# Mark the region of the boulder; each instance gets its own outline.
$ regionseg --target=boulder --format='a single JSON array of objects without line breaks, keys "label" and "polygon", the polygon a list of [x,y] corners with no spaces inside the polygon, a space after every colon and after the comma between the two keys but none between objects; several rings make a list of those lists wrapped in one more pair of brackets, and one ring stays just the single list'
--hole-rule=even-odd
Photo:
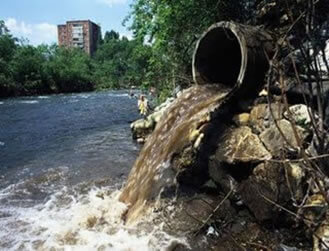
[{"label": "boulder", "polygon": [[[263,131],[260,135],[261,140],[273,156],[278,156],[283,148],[289,149],[297,149],[299,148],[297,140],[295,136],[293,128],[290,122],[284,119],[278,121],[278,127],[275,124],[273,124],[268,128]],[[299,126],[296,126],[297,132],[302,142],[303,143],[307,135],[304,129]],[[282,133],[284,136],[283,138]],[[278,128],[279,126],[280,130]]]},{"label": "boulder", "polygon": [[209,176],[215,183],[219,185],[221,189],[224,193],[228,193],[233,187],[237,187],[238,185],[237,181],[233,178],[215,158],[211,158],[209,161],[208,168]]},{"label": "boulder", "polygon": [[[292,200],[297,204],[301,204],[304,198],[305,178],[306,176],[304,171],[305,169],[302,164],[292,163],[280,163],[269,161],[267,161],[258,165],[253,171],[252,175],[247,180],[243,181],[239,189],[239,193],[244,203],[254,215],[257,220],[262,221],[273,220],[273,223],[280,216],[281,210],[280,206],[289,208]],[[289,223],[289,218],[284,219]],[[280,220],[282,223],[283,219]]]},{"label": "boulder", "polygon": [[132,131],[133,139],[144,139],[153,131],[155,124],[153,120],[145,119],[139,119],[131,124],[130,126]]},{"label": "boulder", "polygon": [[174,100],[174,98],[169,98],[163,103],[155,108],[154,112],[146,117],[146,118],[135,121],[130,126],[132,131],[133,139],[136,139],[138,143],[145,143],[147,137],[154,129],[156,125],[161,119],[165,111],[170,105]]},{"label": "boulder", "polygon": [[282,168],[280,164],[272,163],[268,162],[266,163],[261,163],[253,170],[253,174],[246,180],[241,184],[240,189],[240,194],[242,199],[244,203],[250,210],[254,215],[256,219],[260,221],[273,220],[275,221],[278,215],[279,208],[274,205],[275,202],[283,206],[289,200],[290,196],[289,189],[288,191],[287,186],[280,186],[280,184],[285,184],[285,176]]},{"label": "boulder", "polygon": [[[262,132],[267,128],[269,128],[272,123],[273,125],[273,118],[271,114],[269,105],[267,104],[259,104],[255,106],[254,106],[250,113],[250,115],[249,122],[254,132],[258,134]],[[282,113],[284,105],[280,103],[274,103],[270,105],[275,119],[282,119],[283,117]]]},{"label": "boulder", "polygon": [[271,154],[267,151],[260,140],[256,134],[253,134],[250,128],[245,126],[229,130],[225,133],[220,141],[220,143],[215,155],[217,160],[231,164],[239,162],[247,163],[248,162],[260,162],[271,158]]}]

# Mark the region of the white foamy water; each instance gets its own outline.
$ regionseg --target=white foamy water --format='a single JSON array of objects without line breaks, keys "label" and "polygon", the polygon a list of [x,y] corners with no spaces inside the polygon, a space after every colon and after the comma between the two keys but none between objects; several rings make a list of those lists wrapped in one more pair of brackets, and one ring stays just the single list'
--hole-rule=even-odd
[{"label": "white foamy water", "polygon": [[5,146],[5,143],[1,141],[0,142],[0,147],[3,146]]},{"label": "white foamy water", "polygon": [[184,241],[175,238],[162,231],[162,226],[154,226],[149,222],[147,229],[136,226],[128,227],[124,224],[121,218],[126,209],[126,205],[118,201],[120,192],[106,188],[93,188],[86,193],[77,194],[64,187],[61,191],[51,196],[51,198],[43,204],[28,208],[11,207],[7,208],[0,206],[0,250],[7,250],[83,250],[139,251],[162,250],[166,250],[173,243],[184,243]]},{"label": "white foamy water", "polygon": [[25,100],[23,101],[19,101],[19,103],[26,104],[36,104],[40,102],[37,100]]},{"label": "white foamy water", "polygon": [[36,98],[41,99],[49,99],[51,97],[47,96],[39,96]]},{"label": "white foamy water", "polygon": [[89,94],[81,94],[76,96],[87,99],[88,98],[92,95]]},{"label": "white foamy water", "polygon": [[4,103],[5,102],[1,102],[0,100],[0,105],[3,105]]},{"label": "white foamy water", "polygon": [[126,94],[108,94],[109,97],[129,97],[129,94],[125,93]]}]

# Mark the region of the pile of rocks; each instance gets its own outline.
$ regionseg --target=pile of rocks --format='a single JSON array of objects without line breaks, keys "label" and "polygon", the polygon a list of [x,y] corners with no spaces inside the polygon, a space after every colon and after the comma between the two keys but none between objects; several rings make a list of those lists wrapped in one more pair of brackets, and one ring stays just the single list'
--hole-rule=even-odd
[{"label": "pile of rocks", "polygon": [[133,139],[137,140],[138,143],[145,143],[146,140],[148,135],[153,131],[156,125],[159,121],[165,112],[166,110],[174,100],[174,98],[168,98],[165,102],[155,108],[153,113],[152,113],[145,118],[140,119],[134,122],[130,125],[132,131]]},{"label": "pile of rocks", "polygon": [[[176,233],[190,232],[191,242],[195,241],[197,248],[203,248],[199,238],[206,236],[208,240],[207,245],[217,250],[239,250],[243,248],[258,249],[265,246],[269,250],[309,250],[313,239],[313,250],[321,250],[328,245],[329,223],[326,217],[326,199],[314,180],[306,162],[293,156],[299,156],[301,148],[305,149],[310,148],[313,134],[310,113],[316,114],[303,104],[292,105],[287,110],[283,104],[278,102],[270,104],[260,103],[261,98],[243,112],[236,114],[218,140],[216,151],[208,159],[207,168],[208,180],[201,185],[191,185],[189,176],[177,178],[183,191],[176,201],[163,199],[155,209],[163,215],[172,214],[174,221],[159,217],[159,221],[168,221],[168,230]],[[135,138],[144,142],[173,100],[170,99],[144,120],[139,120],[133,123],[131,127]],[[171,208],[173,212],[166,212]],[[187,159],[185,154],[180,155]],[[184,184],[190,185],[184,188]],[[195,233],[199,234],[197,239]]]}]

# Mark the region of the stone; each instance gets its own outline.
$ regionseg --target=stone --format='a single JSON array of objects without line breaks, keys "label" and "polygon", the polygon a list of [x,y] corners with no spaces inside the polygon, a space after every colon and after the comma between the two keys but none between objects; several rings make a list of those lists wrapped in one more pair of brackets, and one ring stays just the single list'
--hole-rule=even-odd
[{"label": "stone", "polygon": [[286,184],[285,177],[283,170],[280,164],[274,163],[266,162],[258,165],[253,171],[253,173],[247,180],[243,181],[240,187],[240,194],[242,199],[244,203],[249,209],[253,214],[258,221],[275,220],[278,216],[279,208],[274,205],[274,203],[284,206],[290,199],[290,194],[288,188],[285,184]]},{"label": "stone", "polygon": [[133,138],[136,139],[142,138],[144,139],[153,131],[155,124],[153,120],[143,119],[141,119],[134,122],[130,125],[132,132]]},{"label": "stone", "polygon": [[[278,156],[283,149],[297,149],[299,148],[297,140],[295,136],[294,131],[290,122],[284,119],[277,122],[278,126],[281,130],[281,133],[275,124],[271,125],[268,129],[264,130],[260,135],[260,138],[269,152],[274,156]],[[296,125],[297,132],[302,144],[307,136],[304,129]],[[284,136],[283,138],[282,133]]]},{"label": "stone", "polygon": [[329,244],[329,221],[327,218],[326,220],[321,223],[321,224],[318,228],[313,236],[313,251],[317,251],[328,250]]},{"label": "stone", "polygon": [[261,90],[261,92],[259,92],[258,96],[262,97],[263,96],[268,96],[268,93],[266,89],[262,89],[264,90]]},{"label": "stone", "polygon": [[312,227],[313,223],[319,222],[322,221],[324,216],[325,216],[327,208],[327,204],[325,199],[323,195],[319,193],[318,194],[314,194],[309,197],[308,198],[305,204],[299,211],[300,214],[303,215],[304,222],[307,226]]},{"label": "stone", "polygon": [[145,143],[147,136],[152,133],[156,125],[161,119],[165,111],[171,104],[174,100],[174,98],[168,98],[165,102],[155,108],[153,113],[149,115],[144,119],[140,119],[136,121],[133,122],[130,127],[131,127],[132,132],[133,136],[133,139],[136,139],[138,143]]},{"label": "stone", "polygon": [[267,151],[260,140],[256,134],[253,134],[250,128],[245,126],[229,130],[224,134],[215,155],[217,160],[231,164],[239,162],[247,163],[248,162],[258,162],[269,159],[271,158],[271,154]]},{"label": "stone", "polygon": [[[273,123],[273,119],[271,114],[270,109],[268,104],[259,104],[255,106],[254,106],[250,113],[250,115],[249,122],[253,130],[258,134],[265,130],[267,128]],[[273,113],[274,118],[278,120],[283,118],[283,114],[282,113],[284,105],[280,103],[274,103],[270,105]]]},{"label": "stone", "polygon": [[305,170],[300,163],[288,163],[285,165],[287,172],[287,176],[289,184],[292,194],[293,199],[296,201],[300,201],[304,198],[303,183],[304,179],[306,176],[304,169]]},{"label": "stone", "polygon": [[137,138],[137,143],[143,144],[144,142],[145,144],[145,139],[141,137],[142,138]]},{"label": "stone", "polygon": [[[211,195],[204,193],[199,193],[194,195],[186,195],[177,197],[175,201],[166,199],[160,199],[157,204],[156,212],[161,212],[161,213],[154,215],[154,220],[160,224],[166,221],[170,227],[170,231],[177,233],[184,233],[188,232],[199,231],[201,227],[207,219],[210,226],[210,224],[216,221],[222,221],[233,218],[236,214],[236,210],[232,206],[229,199],[223,200],[225,195]],[[220,210],[214,211],[214,209],[222,202]],[[208,219],[210,215],[214,216]]]},{"label": "stone", "polygon": [[[289,110],[296,124],[303,127],[304,126],[308,126],[311,122],[311,118],[308,112],[308,108],[306,105],[302,104],[298,104],[289,107]],[[289,114],[287,110],[285,113],[284,111],[284,116],[285,118],[289,119]],[[310,112],[312,112],[311,110]]]},{"label": "stone", "polygon": [[322,194],[318,193],[319,194],[314,194],[309,197],[308,198],[304,206],[300,208],[298,214],[303,215],[304,222],[309,228],[314,227],[314,223],[319,224],[316,229],[313,235],[313,250],[316,251],[328,250],[329,242],[329,223],[328,206],[326,200]]},{"label": "stone", "polygon": [[237,126],[247,126],[249,121],[250,114],[248,113],[240,113],[242,114],[238,114],[233,117],[233,120]]},{"label": "stone", "polygon": [[167,98],[167,100],[158,106],[154,109],[155,112],[159,111],[164,110],[169,107],[171,103],[175,100],[173,97],[169,97],[171,98]]},{"label": "stone", "polygon": [[221,189],[224,193],[228,193],[233,187],[237,187],[238,185],[237,181],[229,174],[224,169],[220,163],[214,158],[209,160],[208,168],[209,176],[215,183],[219,185]]}]

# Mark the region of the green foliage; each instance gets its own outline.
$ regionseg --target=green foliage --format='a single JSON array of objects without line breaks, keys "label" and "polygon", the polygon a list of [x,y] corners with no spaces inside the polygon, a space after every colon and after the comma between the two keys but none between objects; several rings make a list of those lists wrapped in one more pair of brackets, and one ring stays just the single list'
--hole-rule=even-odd
[{"label": "green foliage", "polygon": [[118,32],[116,32],[113,30],[112,30],[109,32],[107,31],[104,36],[104,42],[107,43],[111,41],[112,40],[118,40],[120,36]]},{"label": "green foliage", "polygon": [[140,86],[144,81],[146,69],[148,68],[148,62],[151,52],[151,47],[144,45],[136,40],[129,40],[125,38],[120,39],[113,35],[111,39],[104,39],[105,43],[101,45],[96,54],[94,59],[97,66],[95,69],[94,77],[97,89],[116,88],[127,88],[131,86]]},{"label": "green foliage", "polygon": [[195,44],[198,38],[205,29],[213,23],[223,20],[245,21],[251,16],[253,4],[256,0],[208,0],[204,1],[196,0],[182,0],[178,1],[166,0],[161,1],[155,0],[135,0],[132,6],[132,11],[127,20],[131,18],[131,26],[135,39],[129,40],[113,30],[106,32],[104,38],[101,42],[95,55],[91,58],[79,50],[75,50],[42,45],[36,48],[23,43],[18,46],[16,40],[9,35],[3,21],[0,23],[0,81],[1,96],[61,92],[73,92],[93,90],[100,90],[110,88],[127,88],[135,86],[145,89],[156,87],[160,101],[165,99],[178,86],[188,86],[191,82],[191,59]]},{"label": "green foliage", "polygon": [[0,20],[0,35],[3,35],[8,33],[9,31],[7,27],[5,26],[5,22],[2,20]]},{"label": "green foliage", "polygon": [[149,85],[157,87],[161,91],[168,94],[168,89],[173,88],[178,85],[185,86],[190,84],[191,80],[191,59],[195,43],[204,30],[214,23],[223,20],[233,20],[243,22],[251,17],[253,6],[255,1],[235,0],[209,0],[205,1],[195,0],[184,0],[178,1],[166,0],[162,1],[154,0],[136,0],[133,5],[131,14],[126,21],[131,19],[132,23],[131,28],[136,38],[144,42],[151,44],[152,50],[150,64],[147,73]]},{"label": "green foliage", "polygon": [[56,47],[55,52],[52,56],[48,61],[46,65],[46,70],[49,75],[52,76],[52,80],[55,85],[49,87],[59,92],[70,92],[89,91],[93,90],[92,75],[93,70],[92,61],[89,56],[82,51],[76,48],[75,49],[57,48]]},{"label": "green foliage", "polygon": [[[150,47],[136,40],[129,40],[123,36],[120,40],[120,34],[112,30],[111,32],[106,32],[104,41],[99,47],[93,58],[90,57],[85,53],[79,49],[60,48],[56,45],[42,45],[34,47],[16,39],[6,32],[0,34],[0,97],[19,95],[28,95],[43,94],[63,92],[76,92],[98,90],[112,88],[127,88],[131,86],[141,86],[145,81],[145,74],[148,68],[151,51]],[[7,30],[1,26],[4,23],[0,22],[0,30]]]}]

